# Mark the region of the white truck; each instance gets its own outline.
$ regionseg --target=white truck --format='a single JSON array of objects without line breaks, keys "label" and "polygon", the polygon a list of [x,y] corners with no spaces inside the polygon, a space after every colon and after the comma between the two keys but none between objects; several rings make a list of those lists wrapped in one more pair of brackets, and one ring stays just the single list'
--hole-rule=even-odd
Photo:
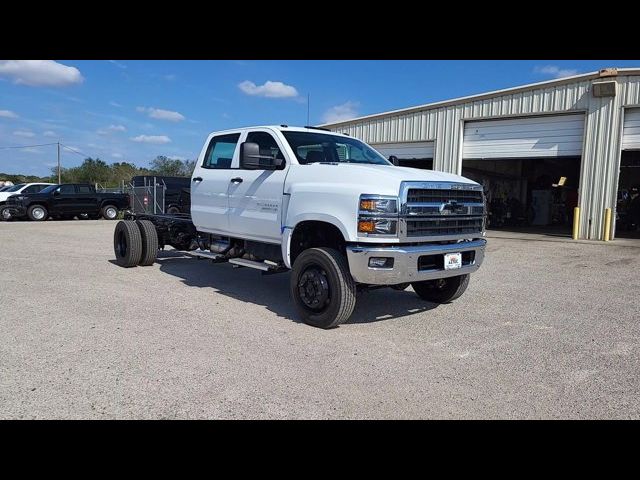
[{"label": "white truck", "polygon": [[137,215],[130,213],[115,226],[114,241],[116,262],[123,267],[154,264],[158,250],[168,245],[194,256],[261,270],[264,274],[291,271],[290,295],[303,321],[316,327],[332,328],[346,321],[353,312],[358,291],[389,286],[401,291],[411,285],[416,294],[430,302],[445,303],[460,297],[467,287],[470,274],[479,268],[484,258],[486,207],[482,187],[469,179],[453,174],[397,166],[394,158],[388,160],[370,146],[355,138],[314,127],[292,127],[281,125],[231,129],[210,134],[202,149],[192,176],[190,215]]}]

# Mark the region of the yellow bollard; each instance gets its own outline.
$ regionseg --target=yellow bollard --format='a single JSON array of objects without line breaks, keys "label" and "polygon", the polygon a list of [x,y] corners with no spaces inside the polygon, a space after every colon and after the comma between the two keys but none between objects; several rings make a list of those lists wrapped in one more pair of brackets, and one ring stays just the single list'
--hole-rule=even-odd
[{"label": "yellow bollard", "polygon": [[580,208],[578,207],[574,207],[573,227],[573,231],[572,236],[574,240],[578,239],[579,226],[580,220]]},{"label": "yellow bollard", "polygon": [[611,219],[612,209],[610,208],[606,208],[605,211],[605,215],[604,236],[604,241],[610,241],[611,225]]}]

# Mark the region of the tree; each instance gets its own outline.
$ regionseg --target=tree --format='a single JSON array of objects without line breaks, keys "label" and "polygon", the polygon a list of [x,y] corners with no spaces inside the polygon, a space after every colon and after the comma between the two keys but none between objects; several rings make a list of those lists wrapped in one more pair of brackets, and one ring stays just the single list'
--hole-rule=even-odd
[{"label": "tree", "polygon": [[158,175],[169,176],[184,176],[184,165],[182,161],[178,159],[172,159],[165,156],[157,156],[151,163],[151,168],[152,172]]}]

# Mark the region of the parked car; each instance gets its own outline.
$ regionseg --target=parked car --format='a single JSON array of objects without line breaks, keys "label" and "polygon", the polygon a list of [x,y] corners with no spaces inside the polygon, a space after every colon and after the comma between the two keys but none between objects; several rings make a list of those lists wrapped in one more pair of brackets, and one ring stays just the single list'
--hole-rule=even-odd
[{"label": "parked car", "polygon": [[164,212],[170,214],[177,214],[182,213],[187,215],[190,211],[190,197],[191,177],[159,176],[147,175],[149,176],[134,176],[132,180],[133,187],[154,186],[154,181],[157,186],[164,185],[166,188],[164,194]]},{"label": "parked car", "polygon": [[290,293],[301,319],[311,325],[323,328],[335,327],[349,318],[355,308],[356,292],[384,287],[402,290],[411,285],[418,296],[430,302],[445,303],[459,298],[468,287],[470,274],[478,270],[484,259],[486,209],[482,185],[455,174],[396,166],[367,144],[349,136],[311,127],[299,128],[283,126],[242,128],[213,133],[207,138],[193,173],[191,192],[191,218],[175,215],[129,214],[128,219],[117,223],[114,234],[115,262],[124,267],[153,264],[159,248],[169,245],[193,256],[259,270],[267,274],[290,271]]},{"label": "parked car", "polygon": [[11,218],[6,202],[9,197],[15,195],[26,195],[40,192],[43,188],[53,185],[52,183],[25,183],[21,184],[7,186],[0,190],[0,219],[7,220]]},{"label": "parked car", "polygon": [[43,221],[50,217],[62,219],[69,219],[82,215],[95,219],[102,217],[108,220],[116,220],[119,211],[129,207],[129,195],[119,193],[97,193],[94,186],[87,184],[65,184],[57,185],[53,184],[36,193],[15,195],[8,198],[6,204],[9,214],[14,218],[22,218],[26,217],[34,221]]}]

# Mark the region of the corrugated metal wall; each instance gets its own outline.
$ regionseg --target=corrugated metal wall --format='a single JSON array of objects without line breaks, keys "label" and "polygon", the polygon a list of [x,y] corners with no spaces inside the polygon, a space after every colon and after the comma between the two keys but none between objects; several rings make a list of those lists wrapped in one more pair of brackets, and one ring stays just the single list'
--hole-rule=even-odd
[{"label": "corrugated metal wall", "polygon": [[615,207],[620,158],[623,106],[640,106],[640,75],[614,77],[618,84],[616,97],[594,98],[590,91],[592,79],[582,78],[570,83],[540,85],[527,90],[508,92],[485,98],[463,100],[458,103],[415,111],[401,112],[326,126],[335,131],[344,132],[373,144],[414,141],[435,141],[434,169],[460,174],[462,167],[462,142],[465,121],[505,117],[512,117],[567,112],[586,113],[585,130],[581,168],[580,206],[582,210],[580,230],[580,238],[603,239],[604,209]]}]

